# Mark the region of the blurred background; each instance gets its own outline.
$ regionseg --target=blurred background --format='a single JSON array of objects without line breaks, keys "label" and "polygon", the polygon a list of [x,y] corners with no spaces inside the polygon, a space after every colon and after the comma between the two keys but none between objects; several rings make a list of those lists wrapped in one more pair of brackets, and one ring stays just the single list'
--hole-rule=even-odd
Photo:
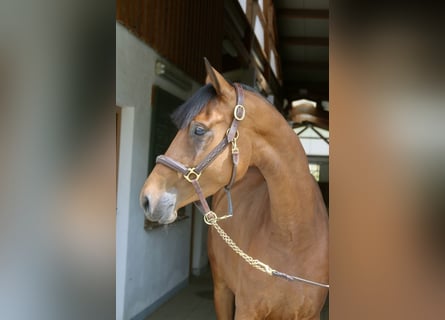
[{"label": "blurred background", "polygon": [[0,103],[2,115],[0,119],[0,164],[0,319],[111,319],[115,318],[115,163],[115,130],[113,109],[115,97],[115,3],[79,1],[2,1],[0,5]]},{"label": "blurred background", "polygon": [[[330,213],[330,274],[329,319],[436,319],[444,317],[444,170],[444,78],[443,11],[427,2],[405,4],[343,1],[215,1],[210,5],[205,1],[31,1],[19,0],[0,3],[0,164],[0,319],[143,319],[161,309],[164,301],[188,287],[190,278],[205,272],[205,231],[191,208],[184,209],[184,218],[166,229],[146,223],[135,198],[150,169],[154,152],[158,152],[166,141],[152,140],[168,109],[189,97],[202,83],[204,72],[202,56],[207,56],[213,65],[232,81],[241,81],[255,87],[274,104],[304,141],[314,176],[318,175]],[[177,261],[169,261],[153,243],[167,239],[165,248],[181,251]],[[206,302],[209,292],[197,285]],[[155,108],[160,105],[166,108],[164,113]]]}]

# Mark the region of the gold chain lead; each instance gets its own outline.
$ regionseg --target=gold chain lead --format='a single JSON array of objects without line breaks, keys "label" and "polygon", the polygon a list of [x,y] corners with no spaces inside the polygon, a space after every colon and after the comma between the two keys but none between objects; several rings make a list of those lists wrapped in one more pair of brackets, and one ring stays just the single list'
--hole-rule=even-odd
[{"label": "gold chain lead", "polygon": [[237,245],[217,223],[218,218],[213,211],[209,211],[209,212],[205,214],[204,219],[207,224],[213,226],[218,233],[230,248],[242,258],[250,265],[257,269],[270,275],[273,275],[273,269],[269,266],[256,259],[253,258],[247,254],[241,249]]},{"label": "gold chain lead", "polygon": [[299,277],[286,275],[273,269],[268,265],[250,256],[237,246],[236,244],[218,224],[217,221],[225,218],[229,216],[218,217],[215,212],[209,210],[204,216],[204,221],[209,225],[215,228],[215,229],[221,237],[231,249],[247,262],[251,266],[271,276],[276,275],[283,276],[287,279],[293,280],[297,280],[314,285],[329,288],[329,284],[324,284],[309,280]]}]

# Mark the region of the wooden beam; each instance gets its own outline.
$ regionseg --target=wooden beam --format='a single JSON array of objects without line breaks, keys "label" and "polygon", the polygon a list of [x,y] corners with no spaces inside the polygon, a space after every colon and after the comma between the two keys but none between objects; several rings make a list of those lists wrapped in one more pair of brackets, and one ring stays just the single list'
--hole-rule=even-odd
[{"label": "wooden beam", "polygon": [[300,124],[311,123],[323,129],[328,130],[329,130],[329,118],[321,118],[308,114],[300,114],[296,115],[292,115],[294,116],[289,115],[288,118],[296,124]]},{"label": "wooden beam", "polygon": [[285,97],[290,101],[301,99],[306,99],[318,102],[325,100],[329,101],[329,93],[325,92],[326,93],[318,93],[310,91],[308,91],[308,93],[304,95],[302,95],[297,92],[286,92],[286,93]]},{"label": "wooden beam", "polygon": [[327,69],[329,68],[329,62],[327,61],[304,61],[288,60],[284,60],[286,61],[282,61],[282,63],[283,69],[292,68],[308,70],[312,70]]},{"label": "wooden beam", "polygon": [[311,46],[329,46],[329,38],[327,37],[293,37],[287,36],[289,37],[283,37],[280,39],[282,44],[285,45],[292,45]]},{"label": "wooden beam", "polygon": [[222,57],[222,67],[221,71],[226,72],[234,70],[239,69],[245,66],[244,61],[241,56],[233,57],[231,55],[227,54],[223,54]]},{"label": "wooden beam", "polygon": [[[284,95],[290,100],[305,98],[318,101],[325,100],[329,100],[329,82],[325,81],[321,82],[290,82],[288,81],[284,83],[283,88]],[[301,89],[306,89],[302,93]]]},{"label": "wooden beam", "polygon": [[327,9],[296,9],[282,8],[278,8],[277,12],[280,18],[298,18],[305,19],[303,18],[316,19],[329,19],[329,10]]},{"label": "wooden beam", "polygon": [[315,98],[315,100],[321,99],[329,95],[329,89],[327,88],[310,88],[306,87],[306,91],[300,91],[299,89],[292,87],[284,86],[283,88],[285,93],[287,97],[294,99],[305,98],[310,97]]},{"label": "wooden beam", "polygon": [[329,81],[310,81],[312,82],[306,81],[289,81],[289,80],[284,82],[284,85],[286,88],[293,89],[293,91],[297,91],[301,88],[305,88],[309,90],[319,90],[328,89],[329,87]]}]

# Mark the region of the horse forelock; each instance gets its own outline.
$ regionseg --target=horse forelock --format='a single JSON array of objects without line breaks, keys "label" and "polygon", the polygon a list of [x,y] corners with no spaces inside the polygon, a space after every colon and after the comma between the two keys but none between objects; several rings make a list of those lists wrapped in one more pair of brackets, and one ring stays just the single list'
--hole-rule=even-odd
[{"label": "horse forelock", "polygon": [[[191,122],[204,108],[209,102],[211,100],[217,96],[217,94],[214,88],[211,84],[207,84],[197,90],[188,100],[181,105],[172,113],[171,118],[173,122],[178,129],[182,129],[188,126]],[[261,95],[258,91],[251,87],[245,84],[241,84],[242,88],[253,93],[257,96],[261,98],[268,104],[271,103]]]},{"label": "horse forelock", "polygon": [[195,92],[193,96],[176,109],[171,116],[171,119],[178,129],[182,129],[188,126],[193,119],[199,114],[208,103],[212,99],[217,95],[215,90],[211,84],[206,84]]}]

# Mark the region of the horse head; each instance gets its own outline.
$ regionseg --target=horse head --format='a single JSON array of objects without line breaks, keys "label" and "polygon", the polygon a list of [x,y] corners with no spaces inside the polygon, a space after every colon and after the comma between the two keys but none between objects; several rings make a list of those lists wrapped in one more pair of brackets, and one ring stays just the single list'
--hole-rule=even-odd
[{"label": "horse head", "polygon": [[[202,193],[201,198],[211,196],[229,183],[233,174],[233,139],[235,139],[235,147],[242,151],[235,168],[236,180],[240,180],[248,169],[252,147],[247,136],[249,131],[248,125],[249,115],[244,119],[244,106],[239,107],[239,93],[234,87],[205,60],[207,74],[206,85],[202,87],[187,101],[173,113],[172,118],[179,130],[169,147],[164,155],[158,158],[157,163],[143,185],[140,195],[140,204],[143,209],[148,220],[166,224],[173,222],[176,218],[178,209],[200,199],[195,185],[198,180]],[[233,130],[234,118],[240,117],[241,120]],[[197,166],[201,168],[198,173],[194,170]],[[244,104],[249,102],[243,96]]]}]

